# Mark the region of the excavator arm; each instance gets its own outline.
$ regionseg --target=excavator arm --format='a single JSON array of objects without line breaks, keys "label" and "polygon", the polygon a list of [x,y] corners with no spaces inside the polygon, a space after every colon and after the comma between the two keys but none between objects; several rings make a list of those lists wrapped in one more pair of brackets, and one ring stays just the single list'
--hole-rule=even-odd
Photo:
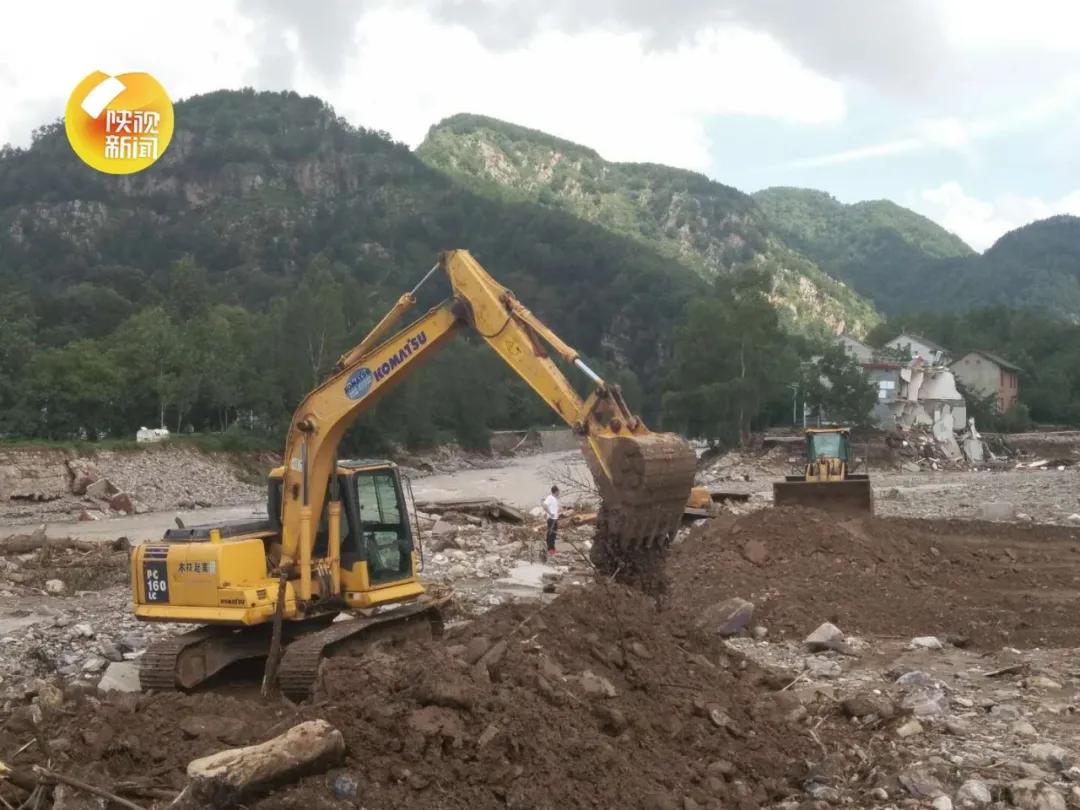
[{"label": "excavator arm", "polygon": [[[512,292],[495,281],[466,250],[446,251],[413,292],[403,295],[369,335],[340,358],[333,374],[306,396],[294,414],[287,437],[282,505],[282,564],[300,566],[300,600],[311,599],[310,577],[314,522],[322,512],[329,478],[336,465],[338,444],[349,426],[461,328],[471,328],[581,437],[584,454],[608,514],[608,528],[624,543],[663,543],[677,524],[693,480],[696,457],[684,440],[671,434],[652,433],[628,408],[618,388],[607,384],[584,363],[577,352],[558,337],[515,298]],[[415,292],[437,270],[447,273],[453,295],[395,333],[390,331],[416,303]],[[593,382],[593,391],[582,401],[548,353],[548,348],[581,371]]]}]

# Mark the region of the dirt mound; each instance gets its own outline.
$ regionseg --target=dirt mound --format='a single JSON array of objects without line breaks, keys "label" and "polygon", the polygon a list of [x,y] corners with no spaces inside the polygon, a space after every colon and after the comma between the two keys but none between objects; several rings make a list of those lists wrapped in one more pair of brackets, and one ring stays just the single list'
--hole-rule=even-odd
[{"label": "dirt mound", "polygon": [[[831,720],[810,730],[805,710],[792,715],[791,693],[778,693],[762,671],[725,651],[718,641],[693,631],[688,617],[675,610],[658,612],[650,600],[621,586],[597,585],[567,593],[539,612],[536,606],[502,606],[439,641],[366,651],[362,658],[338,658],[327,661],[314,702],[302,706],[212,695],[89,695],[46,712],[41,724],[54,768],[104,785],[125,785],[133,796],[139,789],[178,790],[190,759],[230,746],[265,739],[304,719],[323,717],[342,729],[349,749],[344,767],[285,788],[248,805],[263,808],[357,806],[354,789],[367,807],[466,808],[682,807],[688,795],[697,806],[756,807],[800,793],[809,763],[823,759],[818,741],[850,735],[843,720],[835,729]],[[0,733],[0,756],[8,756],[34,735],[28,717],[32,706],[14,710]],[[23,767],[46,756],[32,745],[15,762]]]},{"label": "dirt mound", "polygon": [[1037,646],[1073,646],[1080,643],[1080,629],[1073,612],[1080,572],[1080,529],[976,522],[837,517],[814,510],[787,507],[763,510],[734,520],[708,522],[672,552],[669,568],[674,603],[686,611],[696,611],[734,595],[756,603],[755,618],[777,635],[801,638],[823,621],[831,621],[849,633],[901,636],[930,634],[964,636],[973,644],[993,648],[1003,644]]}]

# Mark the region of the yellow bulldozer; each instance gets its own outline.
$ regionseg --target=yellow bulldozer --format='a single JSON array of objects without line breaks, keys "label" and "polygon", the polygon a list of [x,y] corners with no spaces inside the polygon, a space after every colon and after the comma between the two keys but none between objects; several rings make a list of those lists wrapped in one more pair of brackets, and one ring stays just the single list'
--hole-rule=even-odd
[{"label": "yellow bulldozer", "polygon": [[773,484],[774,506],[795,505],[811,507],[829,511],[873,514],[873,497],[869,475],[851,473],[852,460],[850,430],[843,427],[807,429],[805,436],[806,462],[801,475],[787,476],[785,482],[777,482]]},{"label": "yellow bulldozer", "polygon": [[[139,669],[143,689],[191,689],[238,660],[267,657],[272,649],[282,649],[275,681],[288,696],[306,697],[324,656],[350,651],[375,639],[440,627],[440,614],[418,579],[418,528],[410,524],[403,479],[391,461],[339,461],[337,449],[348,426],[458,333],[467,329],[479,335],[576,433],[601,497],[604,534],[595,541],[608,562],[620,554],[649,553],[666,546],[679,523],[695,474],[696,454],[680,436],[652,432],[628,407],[616,385],[609,385],[464,250],[445,251],[415,289],[405,294],[359,344],[341,356],[333,372],[298,405],[288,431],[282,465],[268,475],[267,520],[170,529],[162,541],[144,543],[133,552],[130,571],[135,616],[144,621],[194,623],[201,626],[151,646]],[[415,302],[418,288],[440,270],[450,282],[451,296],[403,328],[391,331]],[[583,401],[548,354],[548,348],[589,379],[592,391]]]}]

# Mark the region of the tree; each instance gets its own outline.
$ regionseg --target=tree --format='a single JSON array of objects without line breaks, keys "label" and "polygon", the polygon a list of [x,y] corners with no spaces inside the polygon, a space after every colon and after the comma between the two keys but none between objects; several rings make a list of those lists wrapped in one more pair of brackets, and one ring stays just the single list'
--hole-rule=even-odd
[{"label": "tree", "polygon": [[813,361],[804,365],[801,386],[805,405],[814,411],[825,416],[828,421],[854,427],[863,427],[870,424],[872,412],[877,396],[875,388],[867,379],[856,359],[846,352],[841,344],[833,343],[824,348],[824,353]]},{"label": "tree", "polygon": [[761,424],[765,412],[779,400],[784,400],[787,385],[796,377],[798,362],[797,352],[789,336],[782,331],[776,311],[768,299],[772,286],[769,274],[753,269],[747,269],[728,277],[723,277],[714,282],[712,293],[694,300],[688,306],[685,322],[676,333],[675,356],[669,389],[664,398],[665,421],[689,434],[727,443],[744,442],[755,424]]},{"label": "tree", "polygon": [[97,341],[80,339],[62,348],[46,350],[35,357],[28,385],[28,395],[40,416],[39,431],[42,435],[53,438],[78,437],[95,440],[109,431],[112,426],[113,407],[120,392],[120,374]]}]

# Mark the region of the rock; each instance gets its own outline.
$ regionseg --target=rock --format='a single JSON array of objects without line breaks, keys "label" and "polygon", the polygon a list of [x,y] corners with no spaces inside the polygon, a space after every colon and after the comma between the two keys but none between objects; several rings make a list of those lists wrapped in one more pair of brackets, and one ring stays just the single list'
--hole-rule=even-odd
[{"label": "rock", "polygon": [[1071,513],[1067,518],[1068,521],[1072,523],[1080,523],[1080,513]]},{"label": "rock", "polygon": [[953,810],[953,804],[951,799],[945,795],[934,798],[931,804],[934,810]]},{"label": "rock", "polygon": [[1020,810],[1068,810],[1064,798],[1052,787],[1036,779],[1024,779],[1011,783],[1008,788],[1009,797],[1013,805]]},{"label": "rock", "polygon": [[577,679],[586,695],[593,697],[601,697],[608,698],[615,697],[617,692],[613,684],[603,677],[596,675],[587,669]]},{"label": "rock", "polygon": [[358,797],[358,793],[360,785],[358,778],[350,773],[335,775],[330,781],[330,785],[331,791],[336,798],[347,801],[355,801]]},{"label": "rock", "polygon": [[1012,503],[998,501],[981,504],[979,515],[980,519],[988,521],[1004,521],[1013,520],[1016,515],[1016,510]]},{"label": "rock", "polygon": [[975,779],[971,779],[964,782],[957,791],[954,798],[955,805],[959,808],[982,808],[992,803],[992,795],[988,786],[982,781]]},{"label": "rock", "polygon": [[67,461],[67,466],[71,475],[70,490],[74,495],[83,495],[92,484],[102,478],[100,471],[89,459],[75,458]]},{"label": "rock", "polygon": [[736,596],[720,603],[709,606],[702,611],[698,624],[704,630],[723,636],[729,636],[734,635],[747,627],[753,615],[755,605]]},{"label": "rock", "polygon": [[754,639],[760,641],[764,640],[768,635],[768,629],[761,625],[755,625],[751,630],[751,634]]},{"label": "rock", "polygon": [[1016,736],[1029,737],[1037,737],[1038,733],[1034,726],[1025,720],[1017,720],[1010,725],[1010,732]]},{"label": "rock", "polygon": [[100,672],[105,669],[108,663],[103,657],[96,655],[92,655],[83,662],[82,669],[83,672],[92,674]]},{"label": "rock", "polygon": [[110,641],[99,642],[99,648],[103,657],[112,662],[116,662],[123,661],[123,653],[118,645]]},{"label": "rock", "polygon": [[34,687],[38,705],[51,710],[56,710],[62,707],[64,702],[64,693],[60,688],[53,684],[38,678],[34,683]]},{"label": "rock", "polygon": [[910,645],[913,648],[919,649],[942,650],[944,645],[936,636],[924,636],[922,637],[916,637],[911,640]]},{"label": "rock", "polygon": [[840,792],[835,788],[817,783],[813,783],[806,788],[806,794],[816,801],[823,801],[832,804],[839,804],[842,798]]},{"label": "rock", "polygon": [[917,670],[913,670],[902,674],[896,679],[896,683],[903,687],[924,687],[939,686],[938,682],[927,673]]},{"label": "rock", "polygon": [[971,724],[960,718],[950,718],[945,721],[944,727],[947,733],[953,736],[962,737],[969,736],[972,732]]},{"label": "rock", "polygon": [[110,509],[128,515],[132,515],[136,513],[136,506],[133,498],[127,492],[119,492],[109,497],[108,502]]},{"label": "rock", "polygon": [[66,592],[66,585],[61,579],[50,579],[45,582],[45,592],[51,595],[60,595]]},{"label": "rock", "polygon": [[841,673],[842,669],[838,661],[833,660],[829,658],[814,657],[807,660],[807,670],[812,677],[827,679],[838,677]]},{"label": "rock", "polygon": [[79,513],[78,520],[81,522],[90,522],[100,520],[105,516],[103,512],[96,510],[88,510],[84,509]]},{"label": "rock", "polygon": [[946,794],[943,787],[939,781],[925,768],[912,768],[903,772],[897,777],[900,784],[909,794],[918,799],[931,800]]},{"label": "rock", "polygon": [[83,622],[84,623],[79,623],[74,626],[73,630],[75,634],[83,638],[92,639],[95,634],[93,628],[89,623]]},{"label": "rock", "polygon": [[889,799],[889,793],[883,788],[878,787],[870,791],[870,795],[875,801],[884,802]]},{"label": "rock", "polygon": [[1063,771],[1075,764],[1076,758],[1070,751],[1052,743],[1037,743],[1030,746],[1027,750],[1028,756],[1035,762],[1048,767],[1056,771]]},{"label": "rock", "polygon": [[106,500],[119,492],[118,488],[113,485],[107,478],[101,478],[88,485],[85,489],[85,494],[92,498],[100,500]]},{"label": "rock", "polygon": [[1029,688],[1035,688],[1051,690],[1062,690],[1062,684],[1048,677],[1042,675],[1038,675],[1027,679],[1026,684]]},{"label": "rock", "polygon": [[109,664],[98,684],[97,688],[102,691],[135,692],[140,692],[139,669],[137,663],[126,661],[124,662],[117,662]]},{"label": "rock", "polygon": [[912,719],[899,726],[896,730],[897,737],[905,738],[921,734],[924,730],[922,725],[918,720]]},{"label": "rock", "polygon": [[934,687],[927,687],[913,690],[902,698],[901,707],[908,710],[917,717],[937,716],[945,713],[948,709],[948,699],[943,689]]},{"label": "rock", "polygon": [[804,639],[804,644],[812,651],[821,651],[835,649],[835,644],[844,642],[844,634],[839,628],[829,622],[825,622]]},{"label": "rock", "polygon": [[846,716],[859,718],[873,715],[883,719],[891,719],[895,713],[895,708],[891,700],[884,696],[869,694],[864,694],[843,699],[841,706]]},{"label": "rock", "polygon": [[747,542],[742,549],[742,555],[746,560],[759,567],[764,565],[768,559],[768,550],[765,544],[761,540],[754,539]]}]

